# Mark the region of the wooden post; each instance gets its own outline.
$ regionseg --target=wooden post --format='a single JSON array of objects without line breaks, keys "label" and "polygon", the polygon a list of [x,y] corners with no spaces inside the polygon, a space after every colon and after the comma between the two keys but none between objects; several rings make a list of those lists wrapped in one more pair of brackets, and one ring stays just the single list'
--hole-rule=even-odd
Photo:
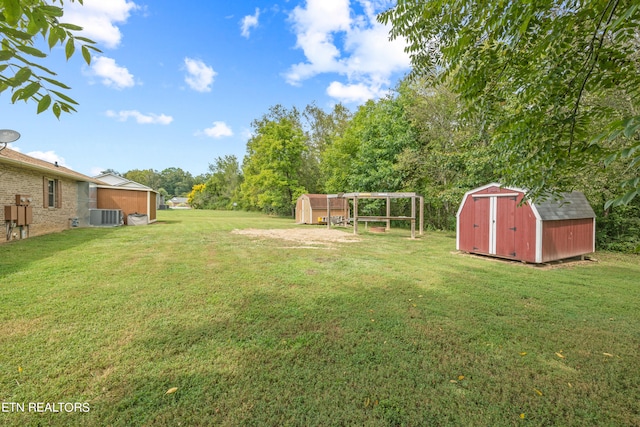
[{"label": "wooden post", "polygon": [[416,217],[416,203],[415,205],[416,200],[415,196],[412,196],[411,199],[411,239],[415,239],[415,235]]},{"label": "wooden post", "polygon": [[419,222],[419,233],[422,237],[423,233],[424,227],[424,197],[420,195],[420,199],[419,214],[420,215]]},{"label": "wooden post", "polygon": [[[392,198],[388,197],[386,199],[386,216],[389,217],[391,216],[391,199]],[[390,231],[391,227],[390,228],[391,222],[390,218],[389,220],[388,218],[386,221],[386,231]]]},{"label": "wooden post", "polygon": [[354,196],[354,234],[358,235],[358,197],[356,196]]},{"label": "wooden post", "polygon": [[331,228],[330,217],[330,206],[331,200],[327,194],[327,229],[329,229]]}]

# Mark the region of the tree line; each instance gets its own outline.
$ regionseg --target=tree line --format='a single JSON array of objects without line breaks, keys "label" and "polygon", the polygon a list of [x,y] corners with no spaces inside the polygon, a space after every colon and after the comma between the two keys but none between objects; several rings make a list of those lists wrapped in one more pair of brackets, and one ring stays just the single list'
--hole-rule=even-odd
[{"label": "tree line", "polygon": [[205,182],[210,175],[205,174],[194,176],[191,173],[180,168],[171,167],[160,171],[153,169],[135,169],[122,173],[112,169],[103,170],[102,173],[111,173],[118,175],[135,182],[142,184],[155,190],[167,200],[175,196],[180,197],[186,197],[192,189],[194,185]]},{"label": "tree line", "polygon": [[[122,175],[155,189],[166,197],[188,195],[193,207],[215,209],[239,208],[292,216],[296,198],[302,193],[366,191],[413,191],[425,195],[427,226],[451,230],[455,224],[455,212],[464,191],[494,181],[525,188],[535,200],[573,189],[584,191],[598,215],[597,242],[600,248],[640,252],[640,30],[640,6],[634,0],[545,0],[534,2],[510,2],[486,0],[428,1],[399,0],[377,20],[391,26],[391,38],[405,38],[413,72],[387,97],[366,103],[353,112],[338,103],[329,113],[311,104],[303,110],[276,105],[252,123],[253,131],[242,163],[234,156],[217,157],[205,175],[195,177],[179,168],[133,170]],[[56,73],[36,63],[48,55],[34,47],[34,37],[44,36],[50,49],[61,45],[68,60],[79,47],[87,64],[98,50],[92,40],[77,35],[80,26],[61,22],[63,1],[11,0],[0,12],[0,33],[4,43],[0,59],[0,92],[11,92],[11,100],[37,103],[37,114],[50,109],[56,117],[75,111],[76,102],[65,93],[70,87],[52,78]]]},{"label": "tree line", "polygon": [[492,181],[523,188],[534,201],[576,189],[584,192],[597,213],[597,243],[600,248],[640,252],[640,17],[637,1],[580,1],[500,2],[472,0],[420,2],[401,0],[377,19],[391,27],[391,38],[404,37],[412,64],[412,71],[387,97],[369,101],[352,112],[339,103],[328,113],[312,104],[302,110],[276,105],[252,124],[253,131],[242,163],[232,155],[215,159],[205,180],[192,188],[189,197],[194,207],[221,209],[235,207],[280,215],[293,215],[295,201],[300,194],[363,191],[413,191],[425,196],[425,222],[433,229],[454,229],[455,214],[464,192]]},{"label": "tree line", "polygon": [[[469,115],[463,105],[463,100],[446,85],[434,85],[428,80],[408,76],[387,97],[369,101],[352,112],[340,103],[327,112],[313,104],[302,109],[277,105],[252,123],[252,136],[247,143],[247,151],[241,163],[235,156],[219,157],[211,164],[206,179],[192,187],[189,198],[193,207],[203,209],[236,209],[254,210],[276,215],[293,216],[297,197],[306,193],[373,192],[417,192],[425,197],[425,224],[432,229],[451,230],[455,228],[455,215],[465,191],[492,182],[504,182],[505,174],[518,160],[493,138],[492,129],[480,115]],[[633,178],[634,172],[624,161],[607,165],[597,162],[566,171],[566,184],[561,190],[579,190],[586,194],[598,216],[597,239],[600,248],[640,252],[640,199],[636,198],[625,205],[605,207],[606,202],[621,196],[626,191],[615,183]],[[633,108],[624,98],[613,96],[603,100],[620,109]],[[626,145],[624,134],[607,141],[612,149]],[[594,133],[601,125],[595,120],[592,124]]]}]

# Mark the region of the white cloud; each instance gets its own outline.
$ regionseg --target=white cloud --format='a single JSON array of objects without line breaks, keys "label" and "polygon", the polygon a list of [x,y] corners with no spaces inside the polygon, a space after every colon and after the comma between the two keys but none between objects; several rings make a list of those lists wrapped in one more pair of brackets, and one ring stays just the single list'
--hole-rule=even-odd
[{"label": "white cloud", "polygon": [[364,13],[356,16],[352,8],[356,0],[336,0],[329,2],[325,0],[307,0],[304,7],[298,6],[288,15],[298,40],[296,46],[304,52],[306,61],[291,66],[285,76],[288,84],[299,85],[305,80],[322,73],[334,73],[346,77],[347,83],[333,82],[326,92],[341,100],[352,99],[348,102],[366,102],[365,96],[377,97],[387,92],[381,87],[389,85],[391,76],[395,73],[409,70],[410,64],[409,56],[404,52],[405,42],[402,38],[392,42],[388,40],[389,28],[376,21],[376,14],[395,3],[389,0],[357,1]]},{"label": "white cloud", "polygon": [[45,152],[41,151],[33,151],[25,154],[29,156],[55,164],[57,162],[59,166],[70,167],[66,163],[64,158],[60,156],[53,151],[47,151]]},{"label": "white cloud", "polygon": [[233,131],[225,122],[221,121],[214,121],[212,127],[205,129],[202,133],[209,137],[218,139],[219,138],[233,136]]},{"label": "white cloud", "polygon": [[255,15],[248,15],[243,18],[241,22],[241,35],[246,38],[249,38],[251,29],[257,27],[259,22],[259,18],[260,12],[259,8],[255,8]]},{"label": "white cloud", "polygon": [[162,114],[158,115],[153,113],[143,114],[136,110],[127,110],[116,112],[110,110],[106,112],[107,117],[114,118],[120,121],[126,121],[130,118],[135,119],[138,124],[153,124],[168,125],[173,121],[173,117]]},{"label": "white cloud", "polygon": [[333,98],[345,103],[363,103],[370,99],[379,98],[388,92],[375,85],[362,83],[354,84],[342,84],[344,83],[333,81],[327,89],[327,94]]},{"label": "white cloud", "polygon": [[124,67],[118,66],[114,59],[103,56],[94,57],[89,70],[89,74],[101,78],[104,85],[118,89],[122,89],[132,87],[135,85],[134,76]]},{"label": "white cloud", "polygon": [[98,43],[100,45],[109,48],[115,48],[120,44],[122,37],[118,24],[125,24],[131,13],[131,12],[141,8],[133,2],[126,0],[84,0],[84,6],[77,2],[65,2],[64,9],[64,15],[61,21],[74,24],[83,27],[82,34]]},{"label": "white cloud", "polygon": [[106,168],[98,166],[93,166],[95,167],[91,167],[89,171],[89,176],[94,177],[99,176],[97,175],[103,174],[101,173],[109,168]]},{"label": "white cloud", "polygon": [[303,80],[325,72],[344,72],[344,67],[340,60],[341,52],[334,43],[334,34],[348,31],[352,24],[350,16],[349,0],[337,0],[329,2],[322,0],[308,0],[305,8],[298,6],[293,10],[289,17],[297,37],[296,47],[302,49],[308,61],[293,65],[286,75],[286,79],[290,84],[297,85]]},{"label": "white cloud", "polygon": [[203,61],[190,58],[185,58],[184,62],[187,71],[187,75],[185,78],[185,82],[194,90],[201,92],[211,92],[211,86],[214,82],[214,78],[217,74],[212,67],[206,65]]}]

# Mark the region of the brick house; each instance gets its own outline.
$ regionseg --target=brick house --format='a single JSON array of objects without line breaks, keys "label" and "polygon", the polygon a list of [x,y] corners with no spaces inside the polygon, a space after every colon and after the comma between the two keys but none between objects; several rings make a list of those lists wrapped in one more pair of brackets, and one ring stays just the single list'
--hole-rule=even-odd
[{"label": "brick house", "polygon": [[[27,195],[31,199],[29,204],[32,214],[32,220],[28,228],[29,237],[66,230],[72,226],[73,219],[77,218],[77,226],[88,226],[89,213],[90,203],[90,186],[104,184],[98,180],[84,175],[62,166],[34,158],[8,148],[3,148],[0,152],[0,224],[6,224],[5,217],[5,206],[16,205],[16,195]],[[12,239],[12,233],[8,233],[7,239],[0,235],[0,242]]]}]

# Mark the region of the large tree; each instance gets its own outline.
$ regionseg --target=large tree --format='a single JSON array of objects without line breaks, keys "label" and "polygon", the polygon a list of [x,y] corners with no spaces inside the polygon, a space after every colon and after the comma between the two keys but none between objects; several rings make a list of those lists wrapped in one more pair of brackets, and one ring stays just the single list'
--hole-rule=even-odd
[{"label": "large tree", "polygon": [[165,189],[170,196],[185,197],[192,189],[195,183],[194,179],[190,172],[182,170],[181,168],[174,167],[170,167],[161,171],[159,175],[159,180],[158,187]]},{"label": "large tree", "polygon": [[330,112],[326,112],[314,104],[308,105],[302,114],[303,119],[303,128],[305,132],[307,149],[303,153],[303,166],[301,172],[301,182],[308,192],[315,193],[323,191],[325,186],[326,178],[321,167],[323,153],[340,137],[342,136],[353,114],[341,103],[335,105]]},{"label": "large tree", "polygon": [[123,177],[130,180],[147,186],[154,189],[154,190],[158,190],[161,186],[161,176],[156,170],[152,169],[147,169],[143,170],[137,169],[133,169],[125,173]]},{"label": "large tree", "polygon": [[[65,84],[55,79],[56,73],[37,62],[48,55],[36,47],[40,36],[50,49],[59,44],[64,46],[65,55],[68,60],[76,51],[76,47],[80,46],[83,58],[89,65],[91,60],[91,50],[100,52],[91,40],[75,34],[83,29],[77,25],[59,22],[63,14],[63,0],[0,0],[0,93],[10,90],[12,94],[11,99],[13,103],[20,101],[32,101],[37,103],[37,114],[50,109],[58,119],[62,112],[73,112],[77,103],[65,93],[71,88]],[[83,0],[77,0],[81,5]]]},{"label": "large tree", "polygon": [[300,183],[303,154],[306,149],[305,137],[300,120],[300,115],[297,109],[288,110],[279,105],[270,108],[270,112],[252,123],[254,136],[247,142],[247,154],[244,159],[242,171],[244,176],[244,181],[241,186],[241,191],[245,207],[262,210],[266,212],[284,215],[293,214],[293,210],[297,197],[307,191]]},{"label": "large tree", "polygon": [[416,144],[415,134],[406,116],[405,105],[405,98],[397,96],[389,96],[376,101],[370,100],[359,108],[347,125],[342,135],[324,151],[322,167],[326,179],[324,191],[331,192],[360,191],[399,191],[402,185],[404,175],[395,168],[400,153]]},{"label": "large tree", "polygon": [[189,195],[190,203],[194,208],[209,209],[232,209],[236,197],[243,178],[239,163],[237,157],[233,155],[227,155],[223,157],[217,157],[214,163],[209,165],[209,178],[203,183],[194,185]]},{"label": "large tree", "polygon": [[[616,203],[627,203],[640,193],[640,117],[637,113],[627,114],[600,102],[587,101],[606,97],[615,89],[637,106],[640,100],[639,31],[640,23],[640,6],[636,0],[545,0],[532,2],[499,0],[398,0],[397,5],[378,17],[382,22],[392,24],[391,37],[406,37],[415,74],[450,81],[454,90],[467,102],[467,112],[482,115],[496,142],[504,154],[506,183],[526,186],[534,198],[547,192],[572,189],[575,174],[587,165],[623,160],[632,171],[631,177],[623,180],[624,193]],[[593,121],[607,124],[594,134]]]},{"label": "large tree", "polygon": [[496,152],[494,146],[489,144],[487,136],[482,132],[478,122],[462,117],[459,98],[445,86],[432,87],[421,79],[406,79],[400,87],[400,97],[404,98],[406,115],[416,134],[417,143],[406,148],[398,158],[395,167],[403,178],[403,189],[418,192],[424,196],[427,226],[441,229],[455,229],[455,215],[463,195],[469,189],[498,180],[495,171],[497,165],[494,159]]}]

